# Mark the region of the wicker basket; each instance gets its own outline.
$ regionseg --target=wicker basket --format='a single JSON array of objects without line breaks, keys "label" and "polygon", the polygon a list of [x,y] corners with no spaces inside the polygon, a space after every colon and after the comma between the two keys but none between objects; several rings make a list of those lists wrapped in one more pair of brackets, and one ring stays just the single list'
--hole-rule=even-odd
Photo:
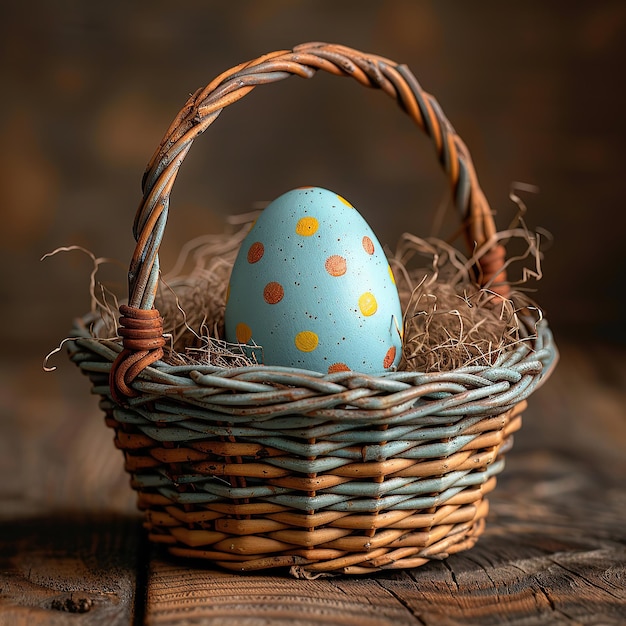
[{"label": "wicker basket", "polygon": [[[69,343],[71,359],[89,376],[109,426],[116,431],[115,443],[123,452],[151,542],[165,545],[173,555],[206,559],[231,570],[248,571],[289,565],[294,576],[313,576],[323,573],[362,574],[384,569],[411,568],[471,547],[484,529],[488,506],[485,496],[493,489],[514,432],[519,428],[526,397],[545,379],[558,355],[546,322],[528,321],[527,340],[490,367],[467,367],[444,373],[392,372],[379,377],[352,372],[326,374],[273,366],[229,368],[167,365],[162,359],[164,342],[161,317],[153,305],[159,277],[158,251],[167,218],[170,192],[178,171],[194,139],[214,121],[224,108],[258,86],[295,75],[309,79],[319,70],[356,79],[360,84],[380,89],[393,98],[431,139],[452,187],[454,201],[462,217],[466,238],[473,249],[488,248],[479,268],[484,281],[503,278],[504,250],[492,244],[495,228],[490,209],[479,186],[468,151],[432,97],[423,91],[408,69],[389,60],[336,45],[315,43],[269,54],[225,72],[192,96],[170,127],[149,164],[143,180],[144,195],[133,225],[137,246],[130,266],[128,304],[121,307],[120,342],[92,337],[89,316],[79,322]],[[501,293],[506,295],[507,283],[499,279]]]}]

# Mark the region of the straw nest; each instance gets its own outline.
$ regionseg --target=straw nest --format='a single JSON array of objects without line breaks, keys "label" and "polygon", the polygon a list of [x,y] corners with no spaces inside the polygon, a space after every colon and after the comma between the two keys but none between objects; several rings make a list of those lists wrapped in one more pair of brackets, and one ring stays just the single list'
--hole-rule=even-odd
[{"label": "straw nest", "polygon": [[[528,280],[541,278],[539,233],[532,234],[522,225],[497,234],[498,242],[523,241],[523,252],[506,263],[532,260],[532,267],[525,267],[509,298],[505,299],[490,290],[490,286],[478,287],[473,271],[477,258],[467,258],[449,244],[436,238],[423,239],[410,234],[403,234],[396,248],[387,255],[397,283],[404,315],[403,353],[399,369],[424,372],[447,371],[470,365],[491,366],[505,352],[533,337],[521,336],[518,315],[533,313],[539,320],[543,315],[523,291]],[[230,234],[211,234],[196,238],[183,247],[173,269],[162,278],[155,304],[164,319],[164,329],[168,342],[164,358],[170,365],[210,364],[227,368],[253,364],[238,345],[229,344],[223,338],[225,299],[230,274],[240,245],[254,219],[255,213],[232,219]],[[90,285],[92,319],[96,319],[91,330],[94,337],[116,338],[119,300],[111,287],[99,282],[98,275],[100,266],[108,261],[76,246],[58,249],[53,252],[81,249],[91,257],[93,264]]]}]

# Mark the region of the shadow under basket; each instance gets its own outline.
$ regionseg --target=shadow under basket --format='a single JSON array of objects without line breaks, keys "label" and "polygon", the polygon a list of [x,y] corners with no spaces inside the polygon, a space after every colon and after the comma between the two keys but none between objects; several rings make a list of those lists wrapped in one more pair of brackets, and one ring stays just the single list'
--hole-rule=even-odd
[{"label": "shadow under basket", "polygon": [[318,70],[354,78],[363,85],[378,88],[390,95],[431,139],[440,162],[448,176],[470,250],[486,249],[479,268],[480,279],[502,297],[508,295],[502,246],[494,244],[495,228],[489,206],[479,187],[469,153],[432,96],[424,92],[408,69],[387,59],[336,45],[313,43],[267,55],[227,71],[191,97],[166,134],[144,174],[144,195],[133,225],[137,246],[130,266],[128,305],[123,305],[118,340],[95,338],[93,313],[78,321],[68,344],[70,357],[89,377],[126,463],[151,542],[164,545],[173,555],[204,559],[234,571],[250,571],[289,566],[293,576],[310,577],[322,574],[364,574],[385,569],[412,568],[472,547],[483,531],[488,510],[487,494],[493,489],[530,393],[546,379],[558,357],[547,322],[521,317],[523,341],[490,366],[468,366],[446,372],[396,371],[377,376],[348,371],[327,374],[276,366],[219,367],[208,365],[169,365],[163,358],[164,339],[160,316],[153,304],[159,278],[158,250],[167,218],[169,195],[178,170],[194,139],[228,106],[257,86],[295,75],[310,79]]}]

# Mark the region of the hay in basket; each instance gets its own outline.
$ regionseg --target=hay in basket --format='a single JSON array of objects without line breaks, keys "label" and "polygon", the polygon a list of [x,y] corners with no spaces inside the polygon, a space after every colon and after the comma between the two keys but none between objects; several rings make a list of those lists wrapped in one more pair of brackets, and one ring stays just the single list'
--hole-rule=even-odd
[{"label": "hay in basket", "polygon": [[[294,576],[308,577],[326,574],[364,574],[384,569],[411,568],[471,547],[484,530],[488,499],[521,418],[526,399],[547,376],[558,356],[546,321],[513,293],[507,280],[505,252],[467,150],[432,96],[423,91],[407,66],[338,45],[313,43],[263,56],[225,72],[190,98],[161,141],[143,177],[143,198],[133,223],[137,245],[130,265],[128,298],[120,307],[119,326],[105,305],[78,321],[68,345],[71,359],[87,374],[125,461],[150,540],[178,556],[204,559],[237,572],[288,566]],[[448,178],[469,251],[468,261],[447,245],[406,235],[390,260],[403,295],[406,333],[399,370],[377,376],[351,371],[327,373],[252,363],[240,349],[223,341],[220,328],[226,282],[243,229],[226,241],[213,236],[195,247],[204,250],[191,274],[161,281],[158,252],[166,222],[172,185],[191,144],[227,107],[258,86],[294,75],[310,79],[320,70],[379,89],[391,96],[430,138]],[[432,271],[410,268],[412,258],[426,254]]]}]

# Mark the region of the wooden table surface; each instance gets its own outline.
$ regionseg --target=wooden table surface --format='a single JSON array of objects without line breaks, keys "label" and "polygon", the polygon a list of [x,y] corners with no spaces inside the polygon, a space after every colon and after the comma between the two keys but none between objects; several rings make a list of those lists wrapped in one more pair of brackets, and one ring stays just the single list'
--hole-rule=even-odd
[{"label": "wooden table surface", "polygon": [[176,626],[198,624],[250,626],[265,624],[451,625],[626,624],[626,350],[607,346],[559,342],[561,360],[551,380],[531,397],[524,423],[490,500],[491,508],[486,531],[474,549],[414,570],[381,573],[367,577],[339,577],[295,580],[282,571],[263,574],[236,575],[199,563],[173,560],[147,544],[122,463],[83,376],[60,356],[58,372],[46,374],[33,360],[0,364],[0,558],[0,625],[48,625],[83,624]]}]

